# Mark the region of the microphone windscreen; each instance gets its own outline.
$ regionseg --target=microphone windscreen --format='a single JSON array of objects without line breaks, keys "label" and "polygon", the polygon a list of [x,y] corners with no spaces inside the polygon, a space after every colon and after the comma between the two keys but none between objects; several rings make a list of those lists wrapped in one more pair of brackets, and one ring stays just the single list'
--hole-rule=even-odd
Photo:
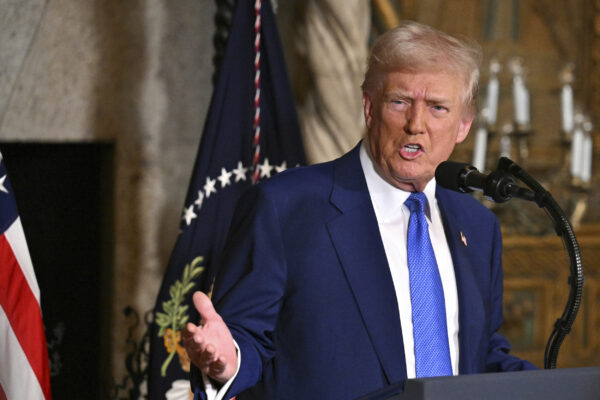
[{"label": "microphone windscreen", "polygon": [[461,180],[462,175],[468,171],[468,170],[474,168],[470,165],[465,163],[450,161],[444,161],[437,166],[435,173],[436,183],[447,189],[465,193],[466,189],[463,186]]}]

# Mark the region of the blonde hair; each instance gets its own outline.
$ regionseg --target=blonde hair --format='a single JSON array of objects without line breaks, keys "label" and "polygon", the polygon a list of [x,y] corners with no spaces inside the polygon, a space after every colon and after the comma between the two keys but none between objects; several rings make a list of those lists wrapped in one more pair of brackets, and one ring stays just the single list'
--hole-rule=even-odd
[{"label": "blonde hair", "polygon": [[384,82],[385,74],[396,71],[426,71],[449,70],[463,76],[465,89],[462,95],[462,101],[474,114],[475,110],[475,100],[478,88],[479,68],[482,56],[480,46],[471,41],[461,40],[427,26],[412,21],[408,21],[378,37],[375,42],[368,60],[368,66],[362,86],[363,91],[372,96],[382,89]]}]

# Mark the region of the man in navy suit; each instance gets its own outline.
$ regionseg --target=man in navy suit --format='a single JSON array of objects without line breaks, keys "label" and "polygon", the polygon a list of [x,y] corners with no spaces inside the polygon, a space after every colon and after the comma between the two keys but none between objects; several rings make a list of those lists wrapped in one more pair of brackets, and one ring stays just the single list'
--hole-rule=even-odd
[{"label": "man in navy suit", "polygon": [[347,154],[331,162],[287,171],[253,188],[240,201],[233,222],[223,264],[216,281],[213,303],[201,292],[194,293],[194,304],[204,319],[199,326],[189,323],[184,333],[184,344],[196,369],[191,378],[196,393],[215,387],[216,398],[261,399],[352,399],[415,376],[430,376],[420,374],[414,311],[416,294],[409,279],[408,228],[412,215],[405,202],[416,191],[426,198],[426,224],[442,287],[443,342],[448,374],[465,374],[535,368],[531,364],[508,354],[509,344],[497,331],[502,323],[502,290],[501,235],[498,222],[491,212],[469,196],[448,191],[436,185],[434,173],[437,166],[449,157],[455,145],[465,140],[474,117],[480,54],[478,48],[418,23],[406,23],[380,37],[374,45],[362,89],[367,134],[365,139]]}]

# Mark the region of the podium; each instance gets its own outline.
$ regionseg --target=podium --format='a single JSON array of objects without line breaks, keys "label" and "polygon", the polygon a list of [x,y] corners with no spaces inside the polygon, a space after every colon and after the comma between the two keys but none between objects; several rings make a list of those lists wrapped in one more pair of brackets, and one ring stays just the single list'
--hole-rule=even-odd
[{"label": "podium", "polygon": [[600,399],[600,367],[588,367],[586,368],[577,368],[542,370],[464,375],[452,377],[445,377],[410,379],[400,384],[395,384],[366,396],[360,397],[359,400],[455,400],[474,399],[497,400],[555,400],[576,399],[580,400],[595,399]]}]

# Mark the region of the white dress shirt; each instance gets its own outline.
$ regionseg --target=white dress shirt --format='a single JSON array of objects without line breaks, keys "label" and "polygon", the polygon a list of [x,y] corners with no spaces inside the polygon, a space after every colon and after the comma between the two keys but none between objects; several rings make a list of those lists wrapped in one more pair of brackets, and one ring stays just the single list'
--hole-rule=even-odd
[{"label": "white dress shirt", "polygon": [[[375,213],[394,285],[398,304],[401,325],[408,378],[416,378],[415,365],[414,344],[407,251],[407,235],[410,212],[408,208],[404,203],[410,194],[393,186],[383,179],[375,170],[371,159],[366,150],[364,141],[360,150],[360,160]],[[433,178],[426,186],[424,192],[428,201],[428,207],[426,213],[429,225],[429,232],[440,274],[444,292],[450,354],[453,374],[458,375],[459,347],[458,302],[456,282],[451,254],[448,246],[440,213],[435,196],[436,184]]]}]

